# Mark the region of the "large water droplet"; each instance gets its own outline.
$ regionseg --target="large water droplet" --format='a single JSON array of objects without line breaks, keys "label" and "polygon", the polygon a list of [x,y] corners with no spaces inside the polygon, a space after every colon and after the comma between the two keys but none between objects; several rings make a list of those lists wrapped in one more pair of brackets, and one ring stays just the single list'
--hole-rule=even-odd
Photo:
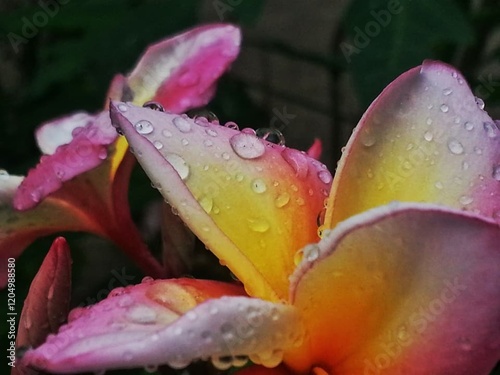
[{"label": "large water droplet", "polygon": [[147,120],[140,120],[134,125],[137,132],[144,135],[152,133],[154,130],[154,128],[151,122]]},{"label": "large water droplet", "polygon": [[318,172],[318,177],[323,183],[328,184],[332,181],[332,177],[329,171],[325,170],[321,170],[323,171]]},{"label": "large water droplet", "polygon": [[153,110],[158,111],[164,112],[164,108],[161,103],[154,101],[149,101],[143,104],[143,107],[148,108]]},{"label": "large water droplet", "polygon": [[308,165],[308,161],[306,155],[296,150],[288,148],[285,148],[281,154],[283,158],[293,169],[298,177],[302,179],[306,177],[308,170],[309,166]]},{"label": "large water droplet", "polygon": [[230,129],[237,130],[239,130],[239,128],[237,124],[235,122],[229,121],[224,124],[224,126]]},{"label": "large water droplet", "polygon": [[255,136],[250,134],[243,133],[239,133],[231,137],[229,141],[232,148],[236,154],[240,157],[244,159],[252,159],[257,158],[261,156],[265,153],[265,147],[261,140]]},{"label": "large water droplet", "polygon": [[462,144],[458,141],[457,140],[452,138],[448,142],[448,148],[450,151],[452,153],[457,155],[465,153],[464,152],[464,148]]},{"label": "large water droplet", "polygon": [[165,155],[165,159],[169,162],[179,175],[182,180],[186,180],[188,177],[190,172],[189,167],[185,161],[182,157],[176,154],[170,153],[169,153]]},{"label": "large water droplet", "polygon": [[188,120],[180,116],[174,118],[173,121],[174,126],[181,132],[183,133],[187,133],[191,131],[191,125]]},{"label": "large water droplet", "polygon": [[270,226],[266,219],[260,218],[256,218],[258,219],[248,219],[249,226],[251,230],[256,232],[263,233],[270,229]]},{"label": "large water droplet", "polygon": [[256,130],[256,135],[260,138],[265,140],[265,141],[283,146],[285,145],[285,138],[281,132],[277,129],[273,128],[260,128]]},{"label": "large water droplet", "polygon": [[280,208],[283,207],[288,204],[290,200],[290,195],[287,193],[285,192],[281,194],[275,199],[275,203],[276,207]]},{"label": "large water droplet", "polygon": [[252,190],[256,193],[260,194],[265,192],[267,189],[267,187],[265,183],[262,179],[256,179],[252,181],[251,186]]}]

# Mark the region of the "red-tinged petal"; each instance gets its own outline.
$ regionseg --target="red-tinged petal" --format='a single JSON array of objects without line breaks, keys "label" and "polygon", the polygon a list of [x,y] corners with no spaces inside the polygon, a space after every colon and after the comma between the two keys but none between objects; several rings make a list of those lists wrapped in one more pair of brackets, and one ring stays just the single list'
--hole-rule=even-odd
[{"label": "red-tinged petal", "polygon": [[35,134],[38,145],[43,154],[51,155],[55,153],[58,147],[62,145],[69,144],[73,139],[73,131],[78,128],[84,128],[88,126],[93,126],[92,124],[95,120],[95,116],[84,112],[79,112],[74,114],[65,116],[42,124],[36,131]]},{"label": "red-tinged petal", "polygon": [[71,259],[70,250],[65,239],[59,236],[53,243],[38,272],[32,282],[21,314],[16,341],[16,347],[26,346],[33,347],[42,344],[48,334],[57,332],[58,328],[65,320],[69,310],[69,306],[71,291]]},{"label": "red-tinged petal", "polygon": [[453,68],[440,62],[426,61],[423,65],[406,72],[387,87],[366,112],[353,134],[339,163],[326,215],[326,226],[333,227],[337,223],[353,215],[393,200],[434,203],[479,213],[488,217],[500,216],[500,131],[490,117],[482,108],[481,101],[476,99],[460,73]]},{"label": "red-tinged petal", "polygon": [[235,59],[239,51],[241,35],[240,31],[236,26],[221,24],[216,24],[196,28],[149,47],[127,79],[131,98],[119,98],[139,104],[152,100],[159,102],[167,109],[176,113],[184,112],[188,109],[205,105],[214,94],[216,81]]},{"label": "red-tinged petal", "polygon": [[401,203],[376,208],[351,218],[341,223],[315,246],[304,249],[304,259],[294,275],[291,290],[291,302],[301,312],[310,335],[309,346],[286,356],[285,362],[300,370],[308,369],[312,362],[334,374],[376,374],[449,375],[487,374],[496,364],[500,350],[500,229],[497,224],[484,218],[460,211],[424,204]]},{"label": "red-tinged petal", "polygon": [[292,307],[241,296],[242,289],[229,284],[189,279],[144,281],[142,284],[112,292],[111,296],[90,308],[72,311],[68,325],[62,327],[58,335],[49,338],[46,343],[32,351],[28,351],[24,357],[22,363],[47,371],[59,373],[71,373],[103,370],[108,369],[152,366],[167,364],[175,368],[181,368],[196,360],[210,358],[218,368],[227,368],[234,364],[243,365],[248,357],[269,366],[279,365],[283,351],[300,342],[303,333],[295,311]]},{"label": "red-tinged petal", "polygon": [[318,240],[316,218],[321,210],[332,178],[326,167],[301,152],[264,141],[251,134],[203,121],[133,106],[123,103],[113,103],[111,107],[111,117],[114,125],[121,128],[139,160],[157,188],[190,228],[244,284],[248,293],[253,296],[266,299],[286,299],[288,294],[289,276],[295,267],[293,258],[296,251],[306,244]]},{"label": "red-tinged petal", "polygon": [[321,156],[322,152],[322,143],[320,139],[316,138],[310,148],[308,149],[307,154],[312,158],[319,160]]},{"label": "red-tinged petal", "polygon": [[[19,210],[26,210],[34,207],[48,195],[60,189],[62,183],[69,180],[102,164],[108,157],[108,148],[115,140],[117,136],[116,132],[110,124],[108,112],[103,112],[88,123],[90,116],[84,119],[86,126],[73,128],[71,143],[59,146],[54,154],[42,156],[40,162],[34,169],[30,170],[27,176],[21,184],[14,198],[14,207]],[[71,119],[58,120],[59,124],[66,121],[73,124]],[[75,121],[80,123],[80,119]]]},{"label": "red-tinged petal", "polygon": [[269,368],[256,365],[251,366],[236,372],[235,374],[240,375],[292,375],[294,374],[283,365],[273,368]]}]

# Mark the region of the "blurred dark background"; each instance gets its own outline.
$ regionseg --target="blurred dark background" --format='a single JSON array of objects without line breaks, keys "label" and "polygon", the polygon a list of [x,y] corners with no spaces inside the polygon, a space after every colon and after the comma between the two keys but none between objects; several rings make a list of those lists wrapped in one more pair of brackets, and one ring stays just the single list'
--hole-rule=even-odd
[{"label": "blurred dark background", "polygon": [[[316,137],[323,141],[323,162],[333,169],[349,134],[369,104],[387,84],[403,72],[427,59],[439,59],[458,67],[466,77],[474,92],[485,101],[487,109],[493,118],[500,118],[500,4],[498,0],[317,0],[301,1],[279,0],[105,0],[85,0],[11,1],[1,0],[0,5],[0,166],[13,174],[24,174],[40,158],[33,136],[34,129],[43,121],[78,110],[97,111],[103,106],[108,85],[114,73],[128,73],[148,44],[198,24],[213,22],[233,22],[243,27],[242,52],[232,69],[220,82],[216,98],[208,107],[223,121],[235,121],[242,127],[269,127],[271,123],[282,131],[289,146],[306,150]],[[105,286],[124,266],[137,284],[143,276],[112,246],[94,237],[71,234],[67,237],[73,250],[74,264],[75,305],[104,297]],[[38,241],[25,252],[18,262],[17,304],[19,313],[30,282],[53,238]],[[140,171],[136,170],[131,189],[131,203],[134,216],[145,229],[157,197]],[[208,271],[201,276],[213,276]]]}]

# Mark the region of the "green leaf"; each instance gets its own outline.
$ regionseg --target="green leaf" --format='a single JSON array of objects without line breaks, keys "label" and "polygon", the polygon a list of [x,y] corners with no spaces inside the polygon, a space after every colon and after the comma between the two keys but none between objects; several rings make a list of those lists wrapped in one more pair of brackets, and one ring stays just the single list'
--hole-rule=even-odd
[{"label": "green leaf", "polygon": [[362,107],[366,107],[390,81],[403,72],[422,63],[423,59],[442,58],[438,53],[438,48],[445,46],[464,46],[474,42],[474,31],[469,20],[453,0],[430,1],[394,0],[387,1],[379,0],[354,0],[346,13],[343,26],[349,41],[341,43],[340,49],[346,59],[348,71],[352,74]]}]

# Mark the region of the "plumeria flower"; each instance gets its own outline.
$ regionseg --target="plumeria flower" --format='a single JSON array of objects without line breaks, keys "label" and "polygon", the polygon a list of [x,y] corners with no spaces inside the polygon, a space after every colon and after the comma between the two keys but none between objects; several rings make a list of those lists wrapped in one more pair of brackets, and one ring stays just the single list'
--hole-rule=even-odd
[{"label": "plumeria flower", "polygon": [[[96,115],[80,112],[45,123],[36,132],[37,142],[43,154],[39,163],[24,179],[19,176],[10,176],[4,171],[0,172],[0,283],[5,284],[7,258],[19,256],[26,246],[38,237],[60,231],[88,231],[111,239],[130,256],[146,273],[156,277],[164,275],[163,269],[149,252],[130,216],[128,201],[128,182],[135,159],[127,152],[128,146],[126,140],[118,136],[109,119],[109,112],[106,110]],[[150,46],[133,71],[127,77],[116,75],[107,94],[110,99],[125,100],[157,109],[165,108],[177,113],[205,105],[214,94],[216,81],[239,53],[240,31],[235,27],[223,24],[200,27]]]},{"label": "plumeria flower", "polygon": [[[150,370],[163,363],[179,369],[194,361],[210,359],[217,368],[224,369],[253,361],[241,374],[488,374],[500,357],[500,228],[497,221],[500,210],[500,130],[471,92],[460,72],[440,62],[426,61],[389,85],[365,113],[343,153],[331,190],[332,177],[323,165],[299,151],[266,142],[247,129],[238,130],[169,113],[163,113],[121,102],[110,105],[112,122],[124,134],[149,177],[187,225],[242,283],[245,291],[233,285],[193,279],[145,280],[139,285],[113,291],[107,299],[90,308],[74,310],[60,332],[24,355],[22,363],[57,374],[143,366]],[[316,221],[329,191],[326,210],[319,232]]]}]

